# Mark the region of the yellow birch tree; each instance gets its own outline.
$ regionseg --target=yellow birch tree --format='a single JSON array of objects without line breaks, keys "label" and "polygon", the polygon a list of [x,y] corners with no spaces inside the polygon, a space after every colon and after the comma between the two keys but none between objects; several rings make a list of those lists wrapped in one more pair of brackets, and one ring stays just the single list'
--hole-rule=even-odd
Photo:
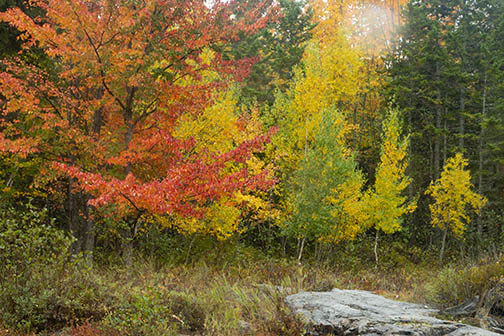
[{"label": "yellow birch tree", "polygon": [[377,251],[379,231],[390,234],[401,230],[403,217],[405,214],[413,212],[416,208],[416,201],[412,200],[408,201],[404,193],[405,190],[411,182],[411,178],[406,175],[406,169],[408,165],[407,150],[409,143],[409,137],[402,138],[398,109],[389,107],[388,114],[384,120],[382,126],[383,130],[380,162],[377,168],[376,172],[374,188],[366,193],[362,200],[364,210],[363,214],[368,225],[374,227],[376,231],[374,250],[376,263],[378,263],[378,255]]},{"label": "yellow birch tree", "polygon": [[444,231],[440,253],[440,262],[442,262],[446,242],[447,232],[451,231],[457,238],[461,238],[471,220],[469,213],[470,208],[477,214],[487,201],[485,197],[473,191],[473,186],[471,181],[470,171],[466,169],[468,161],[464,159],[461,153],[457,153],[455,157],[449,158],[444,166],[439,179],[431,183],[425,193],[432,196],[434,203],[429,205],[431,213],[431,221],[432,225]]}]

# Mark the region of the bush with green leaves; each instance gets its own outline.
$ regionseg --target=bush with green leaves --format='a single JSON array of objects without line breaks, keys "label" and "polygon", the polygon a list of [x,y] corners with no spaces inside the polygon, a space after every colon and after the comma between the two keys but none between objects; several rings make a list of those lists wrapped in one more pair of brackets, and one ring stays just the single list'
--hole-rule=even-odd
[{"label": "bush with green leaves", "polygon": [[200,332],[204,329],[205,313],[202,309],[194,296],[188,294],[164,290],[162,287],[154,287],[145,289],[137,289],[122,298],[121,303],[112,311],[107,315],[103,321],[103,325],[109,328],[117,331],[122,335],[156,336],[157,335],[178,335],[177,330],[183,330],[189,332]]},{"label": "bush with green leaves", "polygon": [[62,231],[54,228],[53,219],[47,218],[47,210],[38,210],[31,205],[27,205],[25,209],[21,210],[16,210],[12,208],[0,210],[0,280],[4,281],[8,278],[21,279],[30,272],[33,265],[42,264],[64,263],[68,260],[67,253],[71,244],[71,239]]},{"label": "bush with green leaves", "polygon": [[88,271],[81,258],[70,256],[71,238],[64,232],[54,227],[52,219],[48,218],[46,210],[39,210],[28,204],[23,210],[0,209],[0,310],[1,322],[10,327],[26,331],[37,331],[45,329],[55,329],[71,323],[77,323],[89,319],[98,319],[105,315],[108,306],[114,299],[106,290],[106,285]]},{"label": "bush with green leaves", "polygon": [[479,264],[467,267],[446,266],[427,286],[427,299],[443,307],[453,306],[461,303],[476,296],[483,297],[486,291],[495,287],[499,284],[504,283],[504,259],[498,260],[482,260]]}]

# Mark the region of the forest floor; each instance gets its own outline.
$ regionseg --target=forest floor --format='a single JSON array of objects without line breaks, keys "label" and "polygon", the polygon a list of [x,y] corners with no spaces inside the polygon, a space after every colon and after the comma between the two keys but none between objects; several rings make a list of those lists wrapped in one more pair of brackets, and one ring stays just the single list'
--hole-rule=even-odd
[{"label": "forest floor", "polygon": [[[155,258],[138,257],[130,268],[118,262],[98,263],[92,268],[79,268],[54,276],[36,275],[37,286],[29,285],[18,298],[18,306],[31,314],[23,318],[11,317],[11,321],[19,321],[17,327],[1,328],[5,316],[0,316],[0,336],[50,335],[55,336],[107,336],[210,335],[223,336],[246,335],[271,336],[277,335],[298,336],[304,333],[305,326],[295,319],[284,302],[285,295],[302,291],[327,291],[333,288],[368,290],[391,299],[448,307],[480,294],[494,282],[504,282],[504,264],[501,259],[485,260],[480,264],[456,263],[456,258],[440,268],[435,255],[422,254],[423,258],[405,258],[404,254],[387,253],[382,256],[380,265],[376,266],[372,257],[360,253],[339,254],[330,263],[309,259],[299,264],[295,258],[275,258],[257,255],[255,250],[217,260],[212,253],[220,252],[206,252],[207,257],[175,263],[157,262]],[[31,304],[34,298],[41,309],[35,310]]]},{"label": "forest floor", "polygon": [[[415,302],[426,302],[425,285],[436,271],[426,271],[424,267],[413,268],[399,267],[392,269],[374,268],[356,270],[340,270],[320,264],[298,264],[295,260],[267,259],[244,265],[209,265],[202,263],[178,266],[157,266],[148,262],[139,262],[130,268],[116,266],[94,268],[90,279],[85,280],[93,284],[86,300],[94,303],[86,305],[87,309],[96,309],[85,318],[79,318],[72,322],[73,326],[53,324],[58,333],[44,330],[39,334],[79,336],[102,335],[245,335],[299,335],[303,333],[304,326],[294,319],[283,300],[286,295],[301,291],[327,291],[333,288],[369,290],[393,299]],[[16,333],[4,329],[0,335],[31,335]]]}]

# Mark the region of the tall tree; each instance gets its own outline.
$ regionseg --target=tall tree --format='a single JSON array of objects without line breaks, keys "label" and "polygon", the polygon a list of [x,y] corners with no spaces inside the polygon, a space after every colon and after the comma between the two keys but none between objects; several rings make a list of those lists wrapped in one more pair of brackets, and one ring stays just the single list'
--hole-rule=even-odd
[{"label": "tall tree", "polygon": [[287,222],[287,229],[290,234],[302,240],[297,260],[301,259],[305,239],[309,239],[330,242],[338,242],[345,239],[352,239],[363,229],[361,225],[359,206],[360,192],[364,182],[362,173],[358,170],[356,161],[348,152],[340,138],[344,123],[343,115],[333,109],[324,112],[318,126],[312,144],[306,144],[305,153],[299,167],[295,172],[291,182],[294,189],[291,194],[290,208],[292,212]]},{"label": "tall tree", "polygon": [[374,227],[376,231],[374,252],[376,263],[378,263],[378,255],[377,251],[378,237],[380,231],[389,234],[401,230],[403,220],[405,215],[414,211],[416,207],[416,201],[413,200],[407,201],[407,196],[403,194],[411,182],[411,178],[406,175],[406,169],[408,165],[408,160],[407,156],[409,141],[409,137],[401,138],[401,128],[398,109],[390,107],[383,123],[382,145],[380,159],[376,173],[374,187],[367,192],[362,200],[368,226]]},{"label": "tall tree", "polygon": [[[504,37],[504,4],[500,1],[489,1],[487,5],[489,9],[486,18],[486,30],[485,39],[482,43],[483,54],[480,58],[486,70],[486,87],[485,104],[481,101],[481,110],[485,106],[485,114],[478,118],[481,123],[481,130],[483,134],[482,141],[479,145],[480,152],[479,162],[482,166],[478,173],[478,190],[485,193],[489,200],[488,204],[478,219],[481,233],[487,233],[486,237],[479,237],[493,240],[502,233],[502,225],[494,219],[498,214],[502,214],[504,207],[503,197],[504,183],[504,115],[503,111],[504,107],[504,46],[501,42]],[[484,228],[483,222],[488,222]]]},{"label": "tall tree", "polygon": [[[250,60],[227,62],[217,53],[209,63],[202,60],[202,53],[236,39],[240,31],[246,30],[252,33],[262,28],[269,19],[268,11],[251,8],[249,14],[236,19],[231,14],[246,10],[240,4],[215,2],[211,8],[200,1],[153,1],[145,2],[108,0],[88,2],[51,0],[30,2],[44,10],[45,16],[32,19],[16,7],[0,14],[0,20],[22,31],[23,49],[36,45],[55,60],[55,67],[48,72],[19,58],[5,61],[0,76],[0,92],[6,98],[2,110],[2,131],[0,135],[0,150],[22,156],[35,154],[47,161],[39,183],[57,186],[56,182],[66,178],[66,201],[71,209],[70,227],[75,226],[74,218],[86,217],[86,231],[91,233],[93,220],[87,205],[105,209],[122,217],[127,225],[126,235],[129,239],[137,232],[139,220],[145,213],[168,214],[202,218],[211,205],[238,190],[249,190],[269,185],[263,173],[252,177],[243,164],[253,151],[260,150],[267,137],[262,136],[237,144],[233,149],[216,153],[194,151],[194,139],[180,139],[174,136],[174,129],[180,116],[200,114],[213,101],[215,89],[223,86],[226,79],[242,79],[248,72]],[[201,73],[209,70],[222,74],[223,78],[210,81],[202,80]],[[234,170],[227,169],[230,163],[237,164]]]},{"label": "tall tree", "polygon": [[[473,172],[475,183],[480,193],[489,193],[499,175],[494,173],[499,165],[495,163],[500,155],[495,150],[502,139],[498,135],[500,113],[494,99],[500,95],[491,93],[497,87],[495,79],[502,72],[494,62],[502,45],[491,42],[502,16],[502,1],[450,1],[424,0],[410,3],[405,14],[405,22],[395,51],[390,59],[388,68],[391,79],[388,87],[406,115],[406,120],[412,135],[412,156],[411,169],[414,179],[412,191],[422,191],[433,180],[439,177],[440,167],[447,157],[458,151],[463,151],[469,160],[469,167]],[[416,215],[417,223],[425,222],[428,199],[421,197]],[[483,213],[476,222],[474,230],[480,236],[484,230]],[[496,203],[501,198],[494,194]]]},{"label": "tall tree", "polygon": [[[452,11],[448,3],[436,0],[424,0],[426,1],[410,2],[405,10],[405,22],[400,31],[400,37],[397,41],[396,48],[388,60],[388,68],[391,79],[388,86],[390,96],[395,98],[399,107],[403,111],[407,129],[411,133],[410,164],[409,172],[413,179],[411,187],[411,193],[422,193],[429,183],[439,177],[444,158],[451,147],[449,143],[443,140],[453,139],[446,134],[451,125],[453,104],[450,103],[453,91],[448,82],[453,83],[453,64],[450,60],[447,34],[453,25]],[[414,220],[417,224],[412,227],[417,237],[425,241],[430,234],[427,218],[427,199],[422,196],[419,200],[419,211],[415,212]]]},{"label": "tall tree", "polygon": [[229,45],[229,53],[233,59],[252,58],[256,59],[250,70],[250,75],[244,80],[239,98],[242,103],[256,103],[272,105],[274,101],[276,89],[286,90],[289,82],[293,76],[293,69],[301,60],[306,42],[311,39],[311,32],[314,26],[312,22],[312,11],[304,1],[279,0],[278,5],[278,13],[275,20],[268,22],[264,28],[253,35],[246,31],[239,35],[239,40]]}]

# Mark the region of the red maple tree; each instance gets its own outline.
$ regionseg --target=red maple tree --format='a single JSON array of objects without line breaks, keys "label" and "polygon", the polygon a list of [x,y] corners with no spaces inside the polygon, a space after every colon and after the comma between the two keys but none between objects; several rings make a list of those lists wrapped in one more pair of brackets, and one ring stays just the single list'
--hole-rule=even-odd
[{"label": "red maple tree", "polygon": [[[23,41],[23,52],[36,48],[43,50],[52,61],[50,66],[37,66],[35,62],[27,63],[22,56],[16,59],[4,60],[0,70],[0,92],[3,97],[0,121],[0,151],[22,156],[39,155],[49,163],[42,171],[46,177],[68,176],[73,182],[72,188],[86,192],[88,204],[98,207],[113,206],[114,213],[126,218],[133,227],[143,213],[168,214],[202,217],[208,204],[238,190],[251,190],[268,187],[273,182],[261,174],[252,177],[242,165],[252,152],[259,151],[268,139],[267,135],[237,145],[232,151],[216,154],[194,151],[194,139],[179,140],[172,135],[180,116],[200,113],[212,103],[212,90],[227,84],[222,79],[210,82],[201,81],[201,72],[210,69],[228,80],[243,79],[247,74],[253,60],[225,60],[217,53],[211,63],[202,62],[200,56],[207,47],[217,50],[236,38],[243,31],[252,33],[263,27],[276,8],[265,3],[247,7],[245,1],[215,1],[210,5],[200,0],[31,0],[30,5],[43,8],[44,16],[32,19],[16,8],[0,14],[0,20],[17,28]],[[230,170],[229,163],[242,168]]]}]

